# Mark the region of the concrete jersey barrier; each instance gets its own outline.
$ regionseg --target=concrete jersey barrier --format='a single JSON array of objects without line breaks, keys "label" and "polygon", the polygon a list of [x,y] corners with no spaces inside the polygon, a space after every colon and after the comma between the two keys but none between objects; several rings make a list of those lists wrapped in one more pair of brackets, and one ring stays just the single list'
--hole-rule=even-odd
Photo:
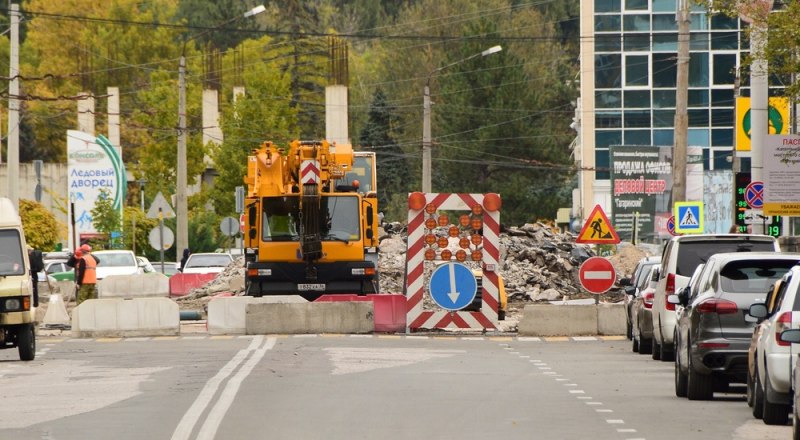
[{"label": "concrete jersey barrier", "polygon": [[151,297],[149,298],[136,298],[126,299],[118,298],[86,300],[74,309],[72,313],[72,332],[74,337],[127,337],[150,336],[171,336],[180,334],[179,306],[169,298]]},{"label": "concrete jersey barrier", "polygon": [[566,305],[526,305],[518,326],[518,335],[523,336],[576,336],[599,335],[624,335],[626,330],[626,321],[624,303],[616,304]]},{"label": "concrete jersey barrier", "polygon": [[162,274],[158,273],[150,273],[146,274],[124,275],[111,275],[97,282],[98,298],[121,298],[144,297],[168,297],[170,292],[169,287],[169,278]]}]

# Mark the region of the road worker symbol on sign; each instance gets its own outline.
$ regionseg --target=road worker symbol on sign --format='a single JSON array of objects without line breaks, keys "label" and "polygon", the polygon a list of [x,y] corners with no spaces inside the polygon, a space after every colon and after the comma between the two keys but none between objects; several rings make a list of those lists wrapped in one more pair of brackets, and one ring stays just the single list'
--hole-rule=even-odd
[{"label": "road worker symbol on sign", "polygon": [[588,218],[576,240],[577,243],[610,244],[616,244],[620,242],[619,237],[603,211],[600,205],[596,205]]}]

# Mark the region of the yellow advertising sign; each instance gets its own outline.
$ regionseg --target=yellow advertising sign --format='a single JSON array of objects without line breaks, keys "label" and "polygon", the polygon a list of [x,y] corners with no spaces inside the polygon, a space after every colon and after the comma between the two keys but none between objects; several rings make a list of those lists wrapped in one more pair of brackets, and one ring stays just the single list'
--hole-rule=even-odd
[{"label": "yellow advertising sign", "polygon": [[[751,151],[751,141],[750,137],[751,127],[751,106],[749,97],[738,97],[736,101],[736,109],[735,113],[736,123],[736,151]],[[768,134],[773,135],[789,134],[789,105],[788,98],[780,97],[769,97],[768,120]]]}]

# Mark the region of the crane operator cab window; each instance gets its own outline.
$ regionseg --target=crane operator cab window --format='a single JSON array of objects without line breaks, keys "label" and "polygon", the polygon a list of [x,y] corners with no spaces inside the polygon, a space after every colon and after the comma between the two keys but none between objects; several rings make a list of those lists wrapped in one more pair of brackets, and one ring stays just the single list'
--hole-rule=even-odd
[{"label": "crane operator cab window", "polygon": [[270,198],[264,198],[264,206],[262,222],[262,241],[299,241],[298,226],[297,227],[299,206],[297,197],[272,197]]},{"label": "crane operator cab window", "polygon": [[323,198],[323,212],[322,234],[323,239],[349,241],[358,240],[360,236],[359,211],[359,198],[351,196],[329,196]]},{"label": "crane operator cab window", "polygon": [[0,230],[0,277],[11,276],[25,275],[25,267],[22,253],[21,238],[19,232],[14,229],[9,229],[5,230]]}]

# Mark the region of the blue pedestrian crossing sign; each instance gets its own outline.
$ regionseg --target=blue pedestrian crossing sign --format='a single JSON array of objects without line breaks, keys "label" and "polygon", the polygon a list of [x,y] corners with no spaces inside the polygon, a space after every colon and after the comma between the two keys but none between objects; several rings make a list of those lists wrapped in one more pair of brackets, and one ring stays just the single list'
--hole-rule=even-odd
[{"label": "blue pedestrian crossing sign", "polygon": [[465,265],[460,263],[451,262],[441,265],[434,270],[431,276],[429,288],[432,300],[440,307],[449,311],[456,311],[464,308],[471,304],[475,297],[477,292],[477,281],[471,269]]},{"label": "blue pedestrian crossing sign", "polygon": [[675,228],[675,232],[680,233],[703,233],[704,231],[703,202],[675,202],[673,213],[676,221]]}]

